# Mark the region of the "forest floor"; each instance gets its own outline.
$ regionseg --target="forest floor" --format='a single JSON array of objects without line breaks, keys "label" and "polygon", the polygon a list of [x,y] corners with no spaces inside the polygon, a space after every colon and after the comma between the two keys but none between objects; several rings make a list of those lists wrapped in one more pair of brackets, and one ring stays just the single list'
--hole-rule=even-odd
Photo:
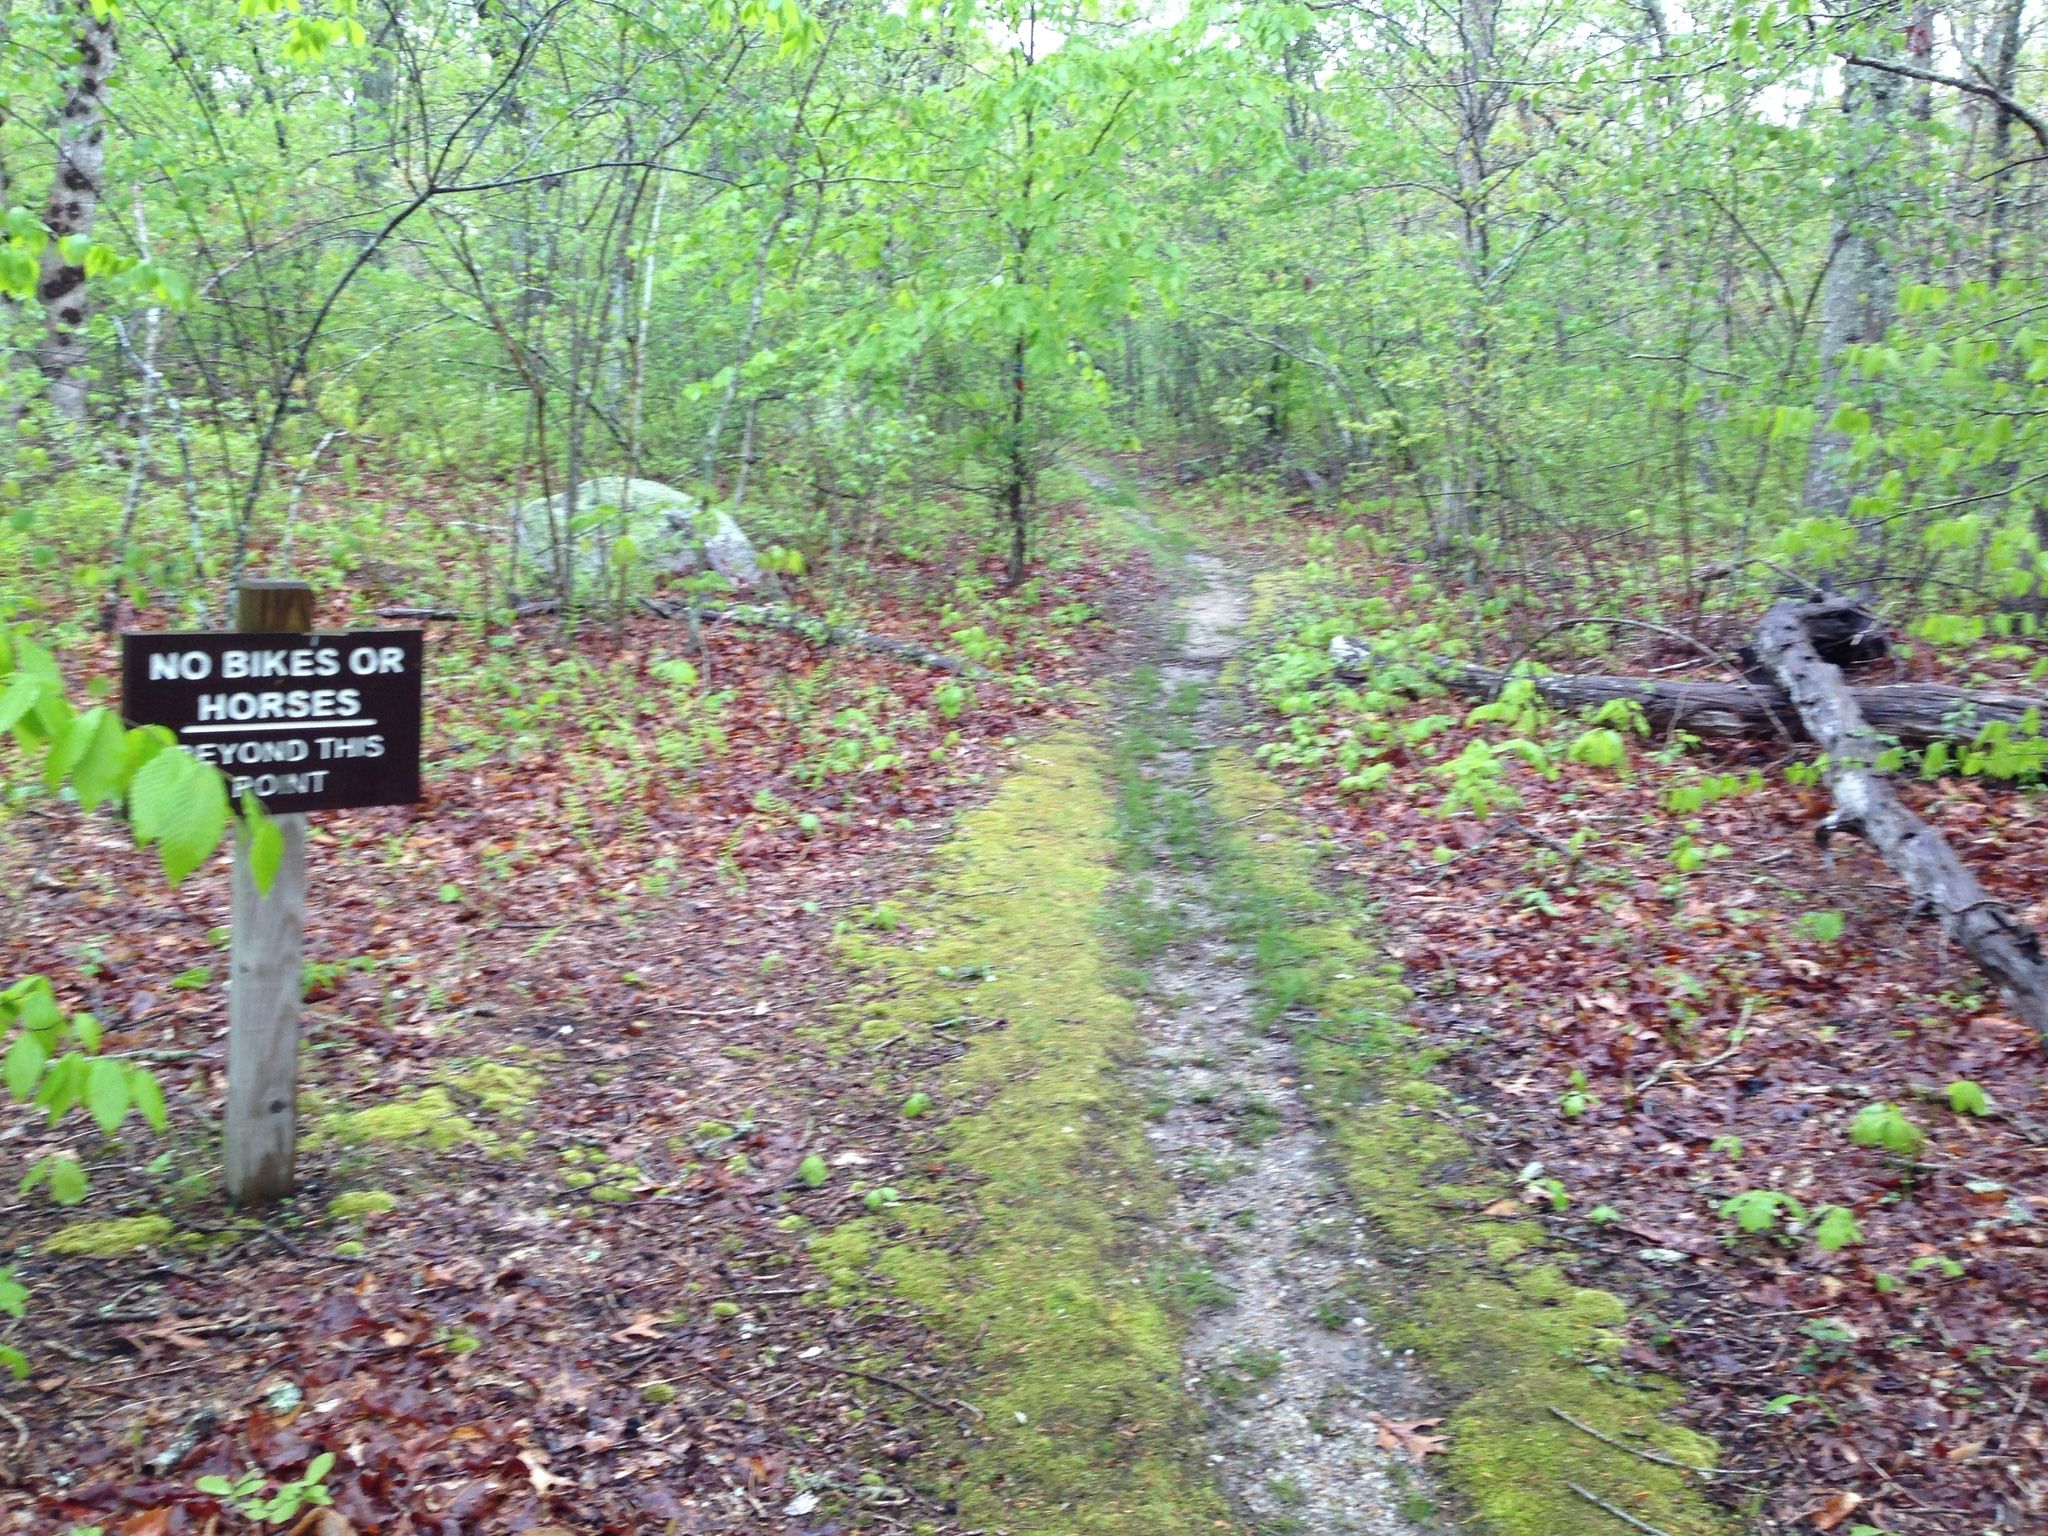
[{"label": "forest floor", "polygon": [[[1850,985],[1817,934],[1766,937],[1764,882],[1817,880],[1775,862],[1791,792],[1710,805],[1698,842],[1771,831],[1674,896],[1657,884],[1659,796],[1693,767],[1529,786],[1509,833],[1427,826],[1429,794],[1359,801],[1298,762],[1258,758],[1288,725],[1258,669],[1319,594],[1221,509],[1091,471],[1101,515],[1068,510],[1034,591],[934,617],[911,583],[868,606],[870,621],[920,638],[966,629],[1031,683],[959,698],[937,676],[780,637],[712,632],[687,694],[649,670],[682,646],[673,628],[635,619],[608,646],[552,649],[544,694],[485,642],[437,681],[438,758],[427,808],[340,816],[316,839],[301,1196],[260,1220],[218,1202],[203,1129],[220,1092],[219,879],[202,875],[169,900],[112,822],[35,812],[1,872],[24,897],[0,941],[10,973],[47,969],[190,1108],[166,1141],[7,1125],[0,1146],[79,1154],[96,1186],[75,1212],[26,1196],[5,1211],[35,1318],[30,1381],[0,1397],[0,1516],[11,1531],[163,1533],[255,1528],[195,1482],[255,1470],[276,1487],[328,1449],[335,1507],[362,1532],[708,1532],[1423,1533],[1482,1519],[1511,1536],[1737,1529],[2019,1532],[2040,1512],[2038,1163],[2040,1070],[1980,996],[1913,1002],[1913,1031],[1869,1027],[1910,994],[1910,962]],[[1986,1082],[2000,1113],[1942,1117],[1916,1167],[1830,1148],[1814,1099],[1938,1090],[1952,1075]],[[1864,1220],[1868,1259],[1712,1230],[1729,1154],[1729,1137],[1815,1208],[1838,1199]],[[1612,847],[1530,871],[1591,815]],[[1891,923],[1878,870],[1867,894],[1832,892],[1856,926]],[[1657,1042],[1663,1092],[1616,1080]],[[1614,862],[1622,910],[1577,865]],[[1664,939],[1620,951],[1599,937],[1615,926]],[[1817,988],[1841,1018],[1792,1017]],[[1557,1113],[1574,1066],[1591,1103]]]}]

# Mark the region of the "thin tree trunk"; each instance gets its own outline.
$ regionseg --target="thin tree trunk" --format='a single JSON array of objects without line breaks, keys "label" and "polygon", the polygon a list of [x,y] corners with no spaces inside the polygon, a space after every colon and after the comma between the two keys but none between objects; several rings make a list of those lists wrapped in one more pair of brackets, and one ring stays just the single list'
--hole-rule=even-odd
[{"label": "thin tree trunk", "polygon": [[[1990,138],[1991,184],[1987,210],[1988,225],[1986,275],[1994,285],[2002,280],[2005,271],[2007,242],[2013,219],[2011,145],[2015,120],[2009,108],[2001,104],[1995,107]],[[2011,98],[2016,84],[2024,0],[2000,0],[1992,25],[1990,69],[1991,85],[2007,98]]]},{"label": "thin tree trunk", "polygon": [[[1832,421],[1842,403],[1844,361],[1850,348],[1882,340],[1894,317],[1896,284],[1890,253],[1897,226],[1896,179],[1891,172],[1901,78],[1882,70],[1846,65],[1842,109],[1847,119],[1847,144],[1837,182],[1837,202],[1831,252],[1820,295],[1818,416],[1810,449],[1803,491],[1803,508],[1813,516],[1846,517],[1858,488],[1850,461],[1854,440]],[[1900,20],[1894,11],[1884,22],[1896,41]],[[1881,535],[1881,527],[1867,531],[1873,540]]]},{"label": "thin tree trunk", "polygon": [[795,189],[793,184],[787,191],[757,250],[747,315],[730,367],[726,385],[707,433],[701,457],[701,478],[708,493],[715,494],[718,450],[741,384],[741,374],[753,351],[765,302],[769,262],[781,229],[795,210]]},{"label": "thin tree trunk", "polygon": [[45,335],[38,349],[38,363],[47,381],[47,398],[58,416],[69,422],[82,423],[86,413],[86,328],[91,307],[82,252],[75,261],[65,250],[72,238],[90,239],[103,189],[108,84],[119,59],[113,11],[98,15],[91,0],[76,0],[78,68],[59,115],[56,164],[45,220],[51,236],[42,256],[38,295],[45,309]]}]

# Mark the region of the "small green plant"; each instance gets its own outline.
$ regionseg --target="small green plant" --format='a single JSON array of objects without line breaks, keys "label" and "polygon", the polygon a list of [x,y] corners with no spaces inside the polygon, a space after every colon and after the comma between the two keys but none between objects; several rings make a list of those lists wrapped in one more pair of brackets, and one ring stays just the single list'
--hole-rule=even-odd
[{"label": "small green plant", "polygon": [[1627,742],[1620,732],[1606,726],[1596,726],[1585,731],[1572,741],[1565,752],[1568,761],[1625,774],[1628,766]]},{"label": "small green plant", "polygon": [[1894,1103],[1878,1102],[1864,1106],[1853,1119],[1849,1131],[1851,1141],[1860,1146],[1874,1146],[1907,1158],[1916,1156],[1925,1148],[1926,1136]]},{"label": "small green plant", "polygon": [[901,1111],[905,1118],[919,1118],[930,1112],[933,1102],[929,1094],[922,1091],[912,1093],[905,1101]]},{"label": "small green plant", "polygon": [[1718,1209],[1720,1215],[1734,1221],[1743,1233],[1759,1234],[1776,1230],[1781,1219],[1804,1222],[1806,1214],[1803,1205],[1794,1197],[1779,1191],[1763,1189],[1750,1189],[1742,1192],[1723,1202]]},{"label": "small green plant", "polygon": [[824,1159],[815,1152],[806,1156],[800,1163],[797,1170],[797,1176],[806,1187],[816,1188],[823,1185],[831,1175]]},{"label": "small green plant", "polygon": [[1981,1117],[1991,1113],[1990,1101],[1985,1091],[1979,1084],[1969,1080],[1958,1080],[1947,1086],[1946,1093],[1947,1100],[1953,1112]]},{"label": "small green plant", "polygon": [[[0,1267],[0,1315],[17,1320],[24,1316],[28,1294],[27,1289],[14,1279],[12,1267]],[[29,1371],[29,1360],[18,1348],[0,1342],[0,1369],[13,1379],[18,1380],[25,1378]]]},{"label": "small green plant", "polygon": [[884,1186],[869,1190],[863,1198],[863,1204],[869,1212],[878,1212],[898,1204],[901,1199],[900,1192],[892,1187]]},{"label": "small green plant", "polygon": [[1730,1133],[1725,1133],[1714,1138],[1709,1144],[1709,1150],[1723,1154],[1733,1159],[1740,1159],[1744,1152],[1744,1145],[1740,1136]]},{"label": "small green plant", "polygon": [[1806,937],[1817,943],[1830,944],[1838,942],[1845,932],[1845,915],[1838,910],[1823,910],[1803,914],[1795,925]]},{"label": "small green plant", "polygon": [[1842,1206],[1827,1206],[1815,1213],[1812,1229],[1814,1242],[1824,1251],[1835,1252],[1862,1241],[1863,1233],[1853,1213]]},{"label": "small green plant", "polygon": [[336,1459],[332,1453],[322,1452],[313,1458],[299,1478],[272,1485],[261,1469],[252,1469],[233,1480],[215,1474],[199,1478],[195,1485],[199,1492],[212,1495],[241,1517],[269,1524],[284,1524],[295,1520],[305,1508],[333,1503],[324,1482]]},{"label": "small green plant", "polygon": [[1568,1086],[1559,1101],[1560,1112],[1567,1118],[1576,1119],[1598,1103],[1597,1097],[1589,1092],[1584,1070],[1574,1069],[1570,1075]]},{"label": "small green plant", "polygon": [[974,694],[972,689],[960,681],[949,679],[934,688],[931,696],[933,706],[942,720],[951,722],[958,719],[974,703]]},{"label": "small green plant", "polygon": [[1681,835],[1674,843],[1670,857],[1671,863],[1680,874],[1692,874],[1703,868],[1709,860],[1727,857],[1732,851],[1725,843],[1703,844],[1690,835]]}]

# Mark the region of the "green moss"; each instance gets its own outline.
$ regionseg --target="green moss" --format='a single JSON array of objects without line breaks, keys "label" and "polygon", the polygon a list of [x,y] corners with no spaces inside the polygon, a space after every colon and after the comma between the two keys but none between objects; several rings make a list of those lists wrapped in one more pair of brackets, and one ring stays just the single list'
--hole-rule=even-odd
[{"label": "green moss", "polygon": [[1234,892],[1236,931],[1256,949],[1262,991],[1320,1014],[1324,1027],[1297,1035],[1313,1104],[1323,1117],[1350,1195],[1404,1265],[1373,1288],[1372,1307],[1389,1341],[1413,1350],[1459,1401],[1446,1418],[1448,1476],[1488,1525],[1503,1536],[1609,1536],[1616,1523],[1569,1491],[1575,1481],[1671,1536],[1722,1536],[1735,1522],[1706,1499],[1694,1478],[1612,1448],[1561,1421],[1556,1408],[1622,1442],[1703,1468],[1715,1464],[1714,1443],[1661,1417],[1680,1397],[1676,1384],[1660,1379],[1625,1381],[1615,1369],[1627,1307],[1612,1293],[1573,1286],[1546,1255],[1549,1241],[1539,1222],[1512,1218],[1504,1224],[1476,1214],[1517,1196],[1457,1130],[1450,1092],[1428,1078],[1430,1059],[1405,1022],[1407,996],[1354,915],[1319,888],[1315,841],[1301,824],[1273,810],[1285,791],[1233,749],[1210,758],[1215,816],[1235,827],[1257,813],[1260,836],[1224,838],[1225,886]]},{"label": "green moss", "polygon": [[1112,805],[1099,756],[1072,732],[1030,746],[1018,771],[988,807],[966,818],[947,849],[914,946],[878,942],[873,932],[841,941],[842,960],[866,969],[875,986],[839,1026],[840,1049],[881,1038],[928,1039],[937,1024],[969,1013],[1004,1025],[979,1031],[934,1096],[976,1108],[935,1128],[936,1149],[974,1209],[958,1223],[924,1218],[935,1231],[968,1222],[974,1239],[962,1246],[900,1231],[896,1214],[852,1221],[813,1240],[812,1255],[840,1289],[872,1287],[917,1304],[974,1368],[981,1434],[957,1446],[960,1521],[1024,1536],[1168,1536],[1235,1527],[1202,1462],[1199,1418],[1180,1388],[1181,1332],[1167,1306],[1146,1285],[1148,1225],[1165,1212],[1168,1195],[1144,1143],[1142,1111],[1120,1070],[1140,1049],[1133,1003],[1119,992],[1098,925],[1117,856]]},{"label": "green moss", "polygon": [[41,1247],[45,1255],[91,1257],[113,1256],[160,1245],[170,1238],[174,1230],[173,1224],[166,1216],[152,1215],[74,1222],[59,1228]]},{"label": "green moss", "polygon": [[644,1383],[639,1390],[642,1401],[652,1406],[660,1406],[673,1401],[677,1395],[677,1389],[669,1382],[656,1380]]},{"label": "green moss", "polygon": [[379,1189],[345,1192],[329,1202],[328,1215],[337,1220],[364,1220],[390,1212],[397,1206],[396,1198],[390,1192]]},{"label": "green moss", "polygon": [[460,1113],[446,1088],[436,1086],[423,1089],[415,1096],[356,1111],[330,1114],[323,1124],[338,1139],[349,1144],[426,1142],[440,1151],[465,1143],[491,1143],[495,1140],[472,1120]]},{"label": "green moss", "polygon": [[494,1119],[523,1119],[545,1083],[541,1071],[497,1060],[480,1060],[464,1068],[446,1073],[442,1079],[445,1084],[479,1105],[485,1114]]}]

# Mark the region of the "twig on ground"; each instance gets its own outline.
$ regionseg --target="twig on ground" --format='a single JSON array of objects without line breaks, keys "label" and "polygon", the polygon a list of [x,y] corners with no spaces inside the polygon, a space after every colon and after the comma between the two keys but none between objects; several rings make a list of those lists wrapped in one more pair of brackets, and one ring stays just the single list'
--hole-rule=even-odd
[{"label": "twig on ground", "polygon": [[1688,1068],[1694,1071],[1704,1071],[1738,1054],[1741,1048],[1740,1044],[1730,1047],[1714,1056],[1698,1061],[1688,1061],[1682,1058],[1670,1058],[1658,1065],[1641,1083],[1634,1086],[1633,1095],[1639,1097],[1655,1085],[1664,1072],[1673,1068]]},{"label": "twig on ground", "polygon": [[1566,1486],[1577,1496],[1647,1536],[1671,1536],[1667,1532],[1632,1515],[1575,1482],[1567,1482]]},{"label": "twig on ground", "polygon": [[937,1410],[958,1416],[963,1411],[975,1421],[984,1416],[971,1405],[957,1400],[950,1401],[942,1400],[916,1387],[889,1376],[824,1360],[814,1360],[803,1363],[838,1374],[860,1379],[901,1392]]},{"label": "twig on ground", "polygon": [[1720,1469],[1704,1467],[1627,1445],[1552,1405],[1547,1408],[1554,1417],[1612,1447],[1652,1463],[1688,1471],[1704,1476],[1725,1475]]}]

